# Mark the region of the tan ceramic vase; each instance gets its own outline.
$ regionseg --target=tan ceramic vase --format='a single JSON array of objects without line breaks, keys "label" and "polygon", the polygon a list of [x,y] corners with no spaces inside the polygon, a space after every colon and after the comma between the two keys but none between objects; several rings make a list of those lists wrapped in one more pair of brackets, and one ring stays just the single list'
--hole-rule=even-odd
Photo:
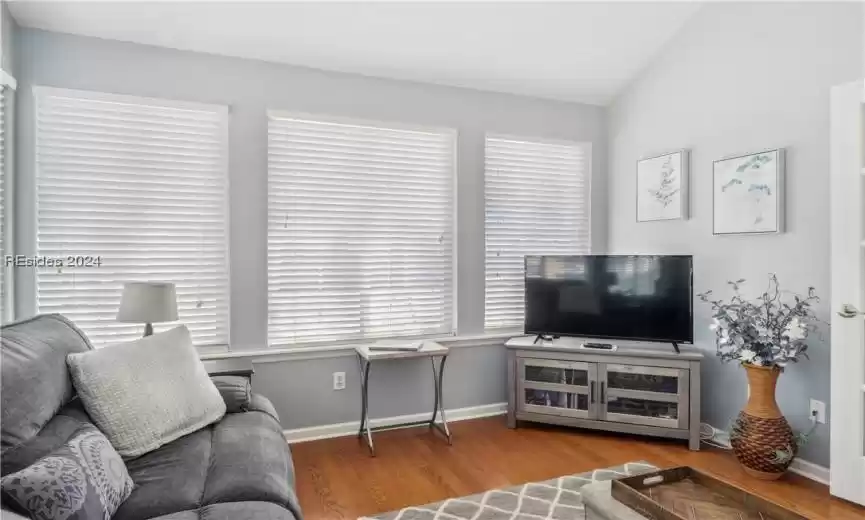
[{"label": "tan ceramic vase", "polygon": [[732,437],[731,441],[735,455],[748,474],[759,479],[774,480],[783,475],[791,464],[793,458],[781,464],[776,461],[775,450],[792,450],[795,457],[797,447],[792,429],[778,407],[775,398],[776,384],[781,371],[775,367],[765,367],[748,364],[743,364],[749,381],[750,396],[745,408],[740,412],[738,422],[739,434]]}]

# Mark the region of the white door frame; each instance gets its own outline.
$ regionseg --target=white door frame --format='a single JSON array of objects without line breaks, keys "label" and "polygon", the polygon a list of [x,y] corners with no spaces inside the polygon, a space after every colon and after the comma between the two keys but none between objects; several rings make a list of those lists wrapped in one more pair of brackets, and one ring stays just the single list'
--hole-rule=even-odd
[{"label": "white door frame", "polygon": [[[865,318],[861,312],[865,311],[865,167],[865,132],[863,128],[865,113],[865,82],[859,81],[834,87],[831,92],[830,161],[831,197],[831,371],[830,472],[830,494],[865,505]],[[846,318],[839,314],[845,305],[850,305]]]}]

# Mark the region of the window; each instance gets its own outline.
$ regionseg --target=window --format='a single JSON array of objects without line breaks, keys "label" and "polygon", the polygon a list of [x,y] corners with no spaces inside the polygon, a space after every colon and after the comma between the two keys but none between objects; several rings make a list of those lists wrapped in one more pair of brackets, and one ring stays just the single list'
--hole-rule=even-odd
[{"label": "window", "polygon": [[453,212],[455,132],[414,129],[270,113],[269,117],[268,174],[268,340],[271,346],[444,334],[453,332]]},{"label": "window", "polygon": [[485,147],[485,329],[522,327],[524,317],[524,256],[529,255],[567,255],[586,254],[590,251],[589,186],[591,166],[590,143],[547,142],[502,137],[486,136]]},{"label": "window", "polygon": [[[176,283],[179,321],[188,326],[197,345],[228,344],[228,278],[226,169],[227,107],[42,88],[36,89],[37,251],[41,257],[68,262],[64,267],[39,267],[36,276],[38,312],[60,312],[74,321],[98,345],[140,338],[143,326],[115,322],[124,281],[156,281]],[[69,267],[70,258],[85,265]]]}]

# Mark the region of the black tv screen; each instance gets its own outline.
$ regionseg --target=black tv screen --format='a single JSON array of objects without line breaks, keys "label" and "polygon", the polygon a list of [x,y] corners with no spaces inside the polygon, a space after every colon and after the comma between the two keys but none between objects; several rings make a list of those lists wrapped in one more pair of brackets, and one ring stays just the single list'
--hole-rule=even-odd
[{"label": "black tv screen", "polygon": [[525,260],[525,333],[607,339],[622,339],[661,342],[693,343],[692,288],[692,256],[638,256],[588,255],[583,256],[527,256]]}]

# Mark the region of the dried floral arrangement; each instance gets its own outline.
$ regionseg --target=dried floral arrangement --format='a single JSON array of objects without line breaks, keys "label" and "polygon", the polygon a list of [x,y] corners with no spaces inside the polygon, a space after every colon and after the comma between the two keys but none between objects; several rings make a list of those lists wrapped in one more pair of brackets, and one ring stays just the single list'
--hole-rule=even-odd
[{"label": "dried floral arrangement", "polygon": [[749,301],[742,297],[740,288],[745,282],[744,278],[728,284],[733,288],[734,294],[728,301],[712,300],[712,290],[697,294],[699,298],[710,305],[713,311],[713,322],[710,327],[716,334],[717,354],[724,362],[735,361],[761,366],[783,368],[792,362],[797,362],[802,358],[807,358],[807,337],[816,331],[817,318],[811,305],[820,301],[813,287],[809,287],[807,297],[781,291],[776,274],[770,274],[768,288],[757,298]]}]

